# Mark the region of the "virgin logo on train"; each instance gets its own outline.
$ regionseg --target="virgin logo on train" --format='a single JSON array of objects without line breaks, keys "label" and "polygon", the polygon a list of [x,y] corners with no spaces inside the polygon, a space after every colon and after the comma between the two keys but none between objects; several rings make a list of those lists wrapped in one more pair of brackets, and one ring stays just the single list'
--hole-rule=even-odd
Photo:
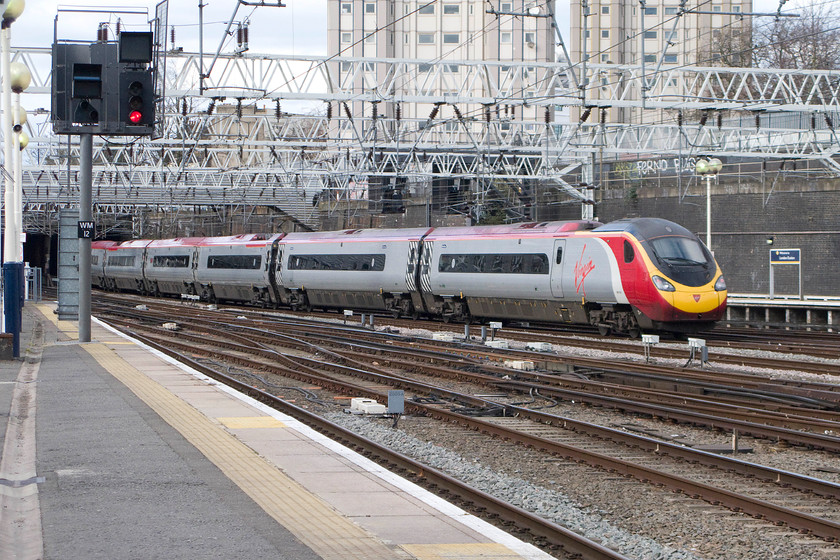
[{"label": "virgin logo on train", "polygon": [[586,248],[586,244],[584,244],[580,259],[575,265],[574,269],[575,279],[575,284],[576,292],[579,293],[583,290],[583,296],[586,297],[586,293],[584,283],[586,277],[594,270],[595,266],[593,263],[591,257],[585,264],[583,261]]}]

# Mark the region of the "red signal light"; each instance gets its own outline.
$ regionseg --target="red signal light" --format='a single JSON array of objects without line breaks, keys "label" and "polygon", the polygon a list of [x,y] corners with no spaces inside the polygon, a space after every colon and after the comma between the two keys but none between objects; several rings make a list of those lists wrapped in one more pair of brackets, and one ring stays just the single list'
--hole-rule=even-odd
[{"label": "red signal light", "polygon": [[133,124],[137,124],[141,121],[142,117],[142,113],[140,111],[134,110],[129,113],[129,119]]}]

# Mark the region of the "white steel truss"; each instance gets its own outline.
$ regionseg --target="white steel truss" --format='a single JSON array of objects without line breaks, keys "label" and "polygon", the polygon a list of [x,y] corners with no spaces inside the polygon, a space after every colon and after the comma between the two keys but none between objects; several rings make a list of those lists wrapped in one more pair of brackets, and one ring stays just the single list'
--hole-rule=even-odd
[{"label": "white steel truss", "polygon": [[[166,117],[161,139],[97,139],[94,144],[94,202],[112,212],[127,212],[140,206],[162,207],[275,206],[306,226],[317,222],[317,199],[325,190],[351,201],[370,177],[404,177],[419,185],[438,177],[472,179],[479,185],[499,180],[532,180],[583,201],[588,192],[564,182],[563,175],[598,152],[613,157],[716,154],[726,156],[824,160],[828,169],[840,174],[835,158],[840,147],[831,119],[840,104],[840,74],[835,72],[718,68],[667,68],[643,76],[641,67],[589,64],[584,75],[564,64],[450,61],[431,63],[425,61],[265,55],[221,55],[200,88],[198,54],[169,53],[164,106]],[[77,200],[78,141],[52,135],[48,111],[34,112],[26,125],[31,140],[24,159],[24,202],[26,212],[48,212]],[[787,113],[821,114],[820,125],[806,128],[757,128],[691,123],[676,125],[614,125],[598,123],[599,107],[627,106],[684,111],[697,122],[702,111],[745,111],[752,115]],[[34,77],[26,95],[50,93],[50,49],[18,49],[13,58],[28,65]],[[596,115],[588,122],[564,124],[553,123],[559,107],[589,107]],[[308,102],[310,115],[290,114],[288,106]],[[403,119],[400,108],[413,107]]]}]

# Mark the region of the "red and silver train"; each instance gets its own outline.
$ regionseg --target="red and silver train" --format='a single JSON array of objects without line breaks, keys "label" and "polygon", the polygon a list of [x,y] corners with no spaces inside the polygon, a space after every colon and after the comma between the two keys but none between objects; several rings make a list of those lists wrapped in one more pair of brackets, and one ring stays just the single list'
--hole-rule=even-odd
[{"label": "red and silver train", "polygon": [[614,332],[637,336],[643,331],[689,333],[709,328],[724,315],[727,295],[725,281],[713,256],[694,234],[669,220],[636,217],[604,224],[592,221],[546,222],[491,226],[397,229],[352,229],[344,231],[157,240],[99,241],[92,243],[92,283],[100,288],[158,295],[190,295],[205,301],[234,301],[266,306],[380,311],[407,317],[425,316],[457,321],[507,320],[595,325],[603,334]]}]

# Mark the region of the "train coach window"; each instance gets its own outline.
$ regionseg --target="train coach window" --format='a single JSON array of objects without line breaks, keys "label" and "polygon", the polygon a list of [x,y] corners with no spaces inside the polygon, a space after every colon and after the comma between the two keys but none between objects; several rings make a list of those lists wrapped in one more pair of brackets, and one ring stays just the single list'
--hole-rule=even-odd
[{"label": "train coach window", "polygon": [[549,263],[547,254],[539,253],[535,254],[445,254],[440,256],[438,270],[443,273],[479,273],[502,274],[508,273],[517,274],[548,274]]},{"label": "train coach window", "polygon": [[158,255],[153,257],[151,263],[153,267],[180,268],[188,267],[190,258],[189,255]]},{"label": "train coach window", "polygon": [[110,266],[121,267],[130,267],[135,266],[135,255],[122,255],[118,256],[114,255],[115,256],[109,256],[106,263]]},{"label": "train coach window", "polygon": [[556,254],[556,264],[561,264],[562,262],[563,248],[558,246]]},{"label": "train coach window", "polygon": [[207,262],[207,268],[212,269],[229,269],[252,270],[259,270],[263,258],[259,255],[213,255],[208,257]]},{"label": "train coach window", "polygon": [[625,240],[624,243],[624,262],[629,264],[634,260],[635,256],[635,251],[632,245],[629,241]]},{"label": "train coach window", "polygon": [[289,270],[322,270],[345,271],[383,271],[385,266],[385,254],[339,254],[337,255],[296,255],[289,259]]}]

